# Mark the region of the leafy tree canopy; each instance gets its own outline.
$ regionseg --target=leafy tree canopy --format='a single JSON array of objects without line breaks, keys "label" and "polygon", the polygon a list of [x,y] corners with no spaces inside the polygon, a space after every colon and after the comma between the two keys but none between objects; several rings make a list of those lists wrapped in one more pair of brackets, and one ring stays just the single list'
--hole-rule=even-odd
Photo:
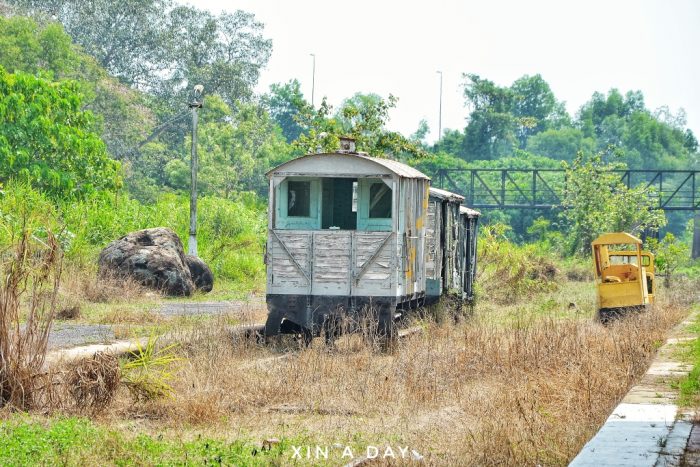
[{"label": "leafy tree canopy", "polygon": [[22,72],[39,75],[52,80],[73,80],[84,97],[82,101],[84,108],[92,111],[96,118],[96,124],[111,156],[122,160],[128,158],[136,144],[145,138],[154,124],[154,115],[146,106],[143,96],[114,79],[89,56],[73,44],[70,37],[58,23],[39,24],[30,18],[16,16],[7,18],[0,17],[0,63],[9,73]]},{"label": "leafy tree canopy", "polygon": [[557,101],[549,86],[540,75],[521,77],[509,87],[501,87],[490,81],[473,74],[465,74],[464,96],[470,112],[463,142],[463,156],[468,159],[494,159],[510,153],[516,148],[524,149],[530,136],[547,129],[560,127],[568,123],[569,119],[563,105]]},{"label": "leafy tree canopy", "polygon": [[292,144],[302,152],[315,152],[320,149],[324,151],[337,151],[340,136],[348,136],[356,139],[357,151],[364,151],[374,156],[398,158],[407,157],[422,157],[427,154],[420,144],[405,137],[399,133],[387,129],[386,124],[389,119],[389,111],[396,106],[398,99],[392,95],[385,99],[375,94],[356,93],[353,97],[346,99],[336,113],[332,115],[332,108],[324,97],[319,109],[300,115],[299,122],[305,132]]},{"label": "leafy tree canopy", "polygon": [[653,190],[642,185],[628,189],[613,170],[625,167],[620,162],[607,163],[603,160],[604,153],[598,153],[588,156],[580,151],[571,164],[563,163],[566,170],[567,182],[562,203],[563,211],[562,216],[568,227],[571,252],[586,254],[592,241],[602,233],[623,231],[638,234],[647,229],[657,230],[665,225],[666,221],[663,210],[653,208],[655,203]]},{"label": "leafy tree canopy", "polygon": [[207,11],[190,6],[180,6],[170,0],[12,0],[11,3],[40,18],[54,18],[60,22],[71,37],[107,71],[125,83],[163,99],[175,108],[186,101],[189,90],[196,84],[203,84],[207,92],[220,94],[231,106],[238,100],[250,97],[261,68],[267,63],[271,52],[271,41],[262,37],[263,25],[255,20],[254,15],[241,11],[214,15]]},{"label": "leafy tree canopy", "polygon": [[120,187],[119,164],[108,157],[104,143],[95,131],[92,113],[81,111],[81,98],[76,84],[72,82],[55,83],[23,73],[10,74],[0,67],[0,121],[4,122],[0,129],[0,181],[4,183],[11,179],[24,181],[56,198],[82,197],[100,190],[111,190]]},{"label": "leafy tree canopy", "polygon": [[303,130],[300,121],[302,115],[310,113],[312,110],[310,104],[304,99],[299,81],[295,79],[283,84],[272,84],[268,95],[264,97],[263,102],[269,110],[270,115],[280,127],[284,136],[289,143],[299,138]]}]

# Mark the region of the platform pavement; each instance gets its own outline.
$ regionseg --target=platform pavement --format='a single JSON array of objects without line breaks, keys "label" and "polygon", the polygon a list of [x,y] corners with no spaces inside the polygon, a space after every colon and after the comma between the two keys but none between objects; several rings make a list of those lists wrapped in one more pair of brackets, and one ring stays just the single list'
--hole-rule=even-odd
[{"label": "platform pavement", "polygon": [[690,315],[672,331],[671,336],[659,350],[654,360],[640,382],[631,389],[622,401],[613,411],[599,431],[583,448],[570,464],[571,467],[640,466],[680,466],[692,429],[693,412],[678,407],[678,391],[672,388],[671,383],[687,375],[692,369],[691,365],[678,361],[678,346],[699,337],[687,329],[695,322],[700,311],[697,307]]}]

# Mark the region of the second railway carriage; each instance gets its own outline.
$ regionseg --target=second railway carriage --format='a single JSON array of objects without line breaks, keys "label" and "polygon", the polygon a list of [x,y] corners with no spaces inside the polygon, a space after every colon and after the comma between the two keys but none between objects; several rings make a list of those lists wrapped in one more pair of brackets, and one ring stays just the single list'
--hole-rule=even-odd
[{"label": "second railway carriage", "polygon": [[269,172],[269,212],[266,256],[268,317],[265,329],[266,336],[288,333],[304,335],[307,339],[319,335],[328,324],[348,317],[355,321],[369,310],[377,321],[379,332],[386,335],[393,333],[395,319],[404,311],[437,301],[440,296],[450,293],[471,300],[475,257],[477,212],[461,208],[462,196],[430,188],[430,179],[418,170],[393,160],[370,157],[354,151],[354,141],[342,140],[345,149],[333,153],[311,154],[287,162]]}]

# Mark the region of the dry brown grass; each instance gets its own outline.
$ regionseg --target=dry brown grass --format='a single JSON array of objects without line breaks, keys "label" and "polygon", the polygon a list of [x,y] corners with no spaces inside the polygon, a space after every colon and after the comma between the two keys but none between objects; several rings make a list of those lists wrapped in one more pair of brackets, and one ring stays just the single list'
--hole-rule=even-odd
[{"label": "dry brown grass", "polygon": [[94,415],[102,411],[109,405],[116,395],[120,382],[120,368],[118,359],[114,356],[106,353],[98,352],[90,358],[80,360],[70,363],[62,373],[63,380],[61,384],[70,397],[72,403],[70,408],[79,413]]},{"label": "dry brown grass", "polygon": [[459,325],[426,323],[426,332],[402,341],[392,353],[383,353],[357,336],[341,339],[332,352],[316,341],[312,348],[286,355],[248,341],[236,341],[216,322],[182,334],[181,356],[186,357],[173,384],[175,397],[137,404],[124,397],[113,407],[112,418],[147,419],[151,430],[173,429],[231,436],[242,431],[259,438],[307,435],[311,444],[357,443],[408,445],[422,453],[430,464],[478,465],[566,464],[592,435],[636,379],[643,374],[665,333],[686,311],[681,305],[667,302],[647,312],[604,327],[591,319],[560,319],[554,314],[534,314],[514,320],[502,320],[481,314]]},{"label": "dry brown grass", "polygon": [[60,298],[70,306],[83,302],[92,303],[121,303],[142,300],[144,296],[160,297],[160,295],[144,287],[134,280],[127,277],[118,277],[106,274],[98,275],[96,267],[78,267],[74,267],[67,269],[61,284],[60,293]]},{"label": "dry brown grass", "polygon": [[48,233],[45,240],[41,240],[25,229],[7,250],[0,252],[0,408],[6,406],[22,410],[35,408],[37,404],[39,388],[42,384],[39,377],[44,363],[49,333],[56,309],[57,293],[61,276],[62,254],[54,236]]},{"label": "dry brown grass", "polygon": [[[489,302],[477,307],[475,316],[456,325],[449,319],[422,322],[426,332],[402,340],[392,352],[381,352],[377,343],[359,336],[342,337],[331,351],[317,339],[311,348],[289,353],[230,336],[230,316],[220,317],[170,330],[168,336],[180,343],[178,369],[173,382],[173,397],[135,402],[125,389],[111,383],[110,366],[97,363],[63,370],[61,378],[45,377],[54,389],[44,406],[71,413],[98,414],[108,425],[138,424],[142,430],[154,433],[174,432],[181,436],[208,435],[233,439],[238,437],[307,439],[309,444],[393,445],[409,446],[423,454],[431,465],[565,465],[593,434],[638,377],[642,375],[669,328],[680,319],[697,296],[696,285],[688,282],[671,293],[662,290],[663,302],[651,310],[605,327],[593,320],[588,288],[574,284],[530,303],[523,302],[505,307]],[[114,308],[112,321],[126,327],[147,317]],[[257,306],[244,309],[244,321],[259,322],[264,315]],[[580,309],[565,309],[574,294]]]}]

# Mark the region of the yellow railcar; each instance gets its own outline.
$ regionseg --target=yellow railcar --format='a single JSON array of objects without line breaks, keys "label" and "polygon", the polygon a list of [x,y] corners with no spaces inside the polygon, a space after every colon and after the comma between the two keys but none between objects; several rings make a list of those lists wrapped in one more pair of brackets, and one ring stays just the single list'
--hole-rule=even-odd
[{"label": "yellow railcar", "polygon": [[603,234],[592,243],[592,249],[594,265],[594,274],[597,291],[597,306],[599,318],[604,322],[631,310],[640,310],[653,303],[655,294],[654,261],[653,253],[642,251],[642,240],[628,233],[615,233]]}]

